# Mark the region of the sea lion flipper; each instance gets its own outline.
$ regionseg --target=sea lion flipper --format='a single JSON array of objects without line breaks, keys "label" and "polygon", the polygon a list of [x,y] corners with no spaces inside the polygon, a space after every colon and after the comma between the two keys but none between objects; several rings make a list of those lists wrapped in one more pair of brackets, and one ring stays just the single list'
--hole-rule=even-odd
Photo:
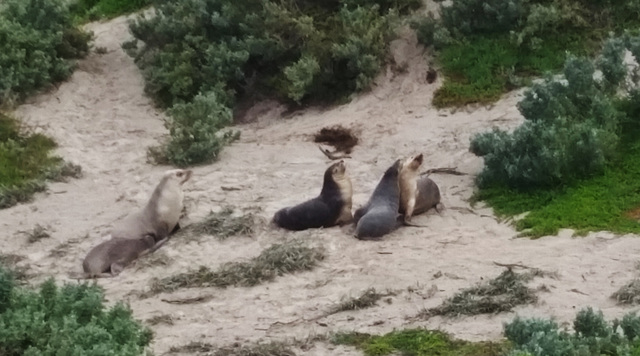
[{"label": "sea lion flipper", "polygon": [[116,276],[121,273],[124,268],[124,266],[122,263],[118,262],[113,262],[110,267],[111,273],[112,276]]}]

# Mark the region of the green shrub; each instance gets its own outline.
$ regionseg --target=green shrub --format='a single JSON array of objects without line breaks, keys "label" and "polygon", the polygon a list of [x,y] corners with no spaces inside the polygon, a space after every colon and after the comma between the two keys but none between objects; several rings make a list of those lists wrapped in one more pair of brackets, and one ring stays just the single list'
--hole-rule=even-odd
[{"label": "green shrub", "polygon": [[136,11],[145,7],[151,4],[151,0],[76,0],[70,4],[70,11],[79,21],[96,20],[103,18],[111,18]]},{"label": "green shrub", "polygon": [[611,323],[607,323],[604,319],[602,312],[595,312],[589,307],[579,311],[573,324],[575,332],[572,334],[565,330],[560,330],[556,322],[537,318],[523,319],[519,317],[504,326],[504,333],[515,349],[510,355],[555,356],[575,355],[594,356],[604,355],[627,356],[640,354],[640,341],[637,337],[640,330],[640,318],[634,313],[627,313],[620,322],[617,318]]},{"label": "green shrub", "polygon": [[[158,0],[154,3],[155,15],[148,17],[140,16],[129,26],[135,40],[123,43],[123,47],[135,60],[145,79],[145,91],[162,107],[189,105],[199,93],[216,92],[217,102],[230,108],[238,100],[258,93],[294,104],[338,100],[356,91],[366,90],[382,66],[398,13],[410,11],[421,3],[416,0],[384,1],[350,0],[318,2],[310,1],[264,1],[258,0],[236,1],[189,0],[179,1]],[[214,132],[231,121],[220,119],[221,126],[204,119],[192,117],[188,120],[174,117],[171,147],[167,156],[172,163],[182,165],[203,162],[222,148]],[[207,128],[179,128],[197,122],[208,121]],[[200,138],[195,138],[179,131],[201,131]],[[171,110],[170,116],[182,111]],[[215,111],[225,111],[220,106]]]},{"label": "green shrub", "polygon": [[[478,185],[483,188],[502,185],[523,190],[538,187],[552,187],[602,172],[606,164],[612,157],[619,139],[617,133],[618,125],[621,115],[603,89],[601,83],[594,79],[595,68],[589,60],[571,57],[566,62],[563,81],[547,77],[542,83],[533,85],[526,93],[518,108],[527,121],[510,134],[497,129],[474,136],[471,142],[470,150],[476,154],[485,158],[485,167],[477,178]],[[621,68],[621,58],[616,50],[603,53],[607,59],[611,55],[613,59],[599,62],[609,68]],[[604,71],[608,83],[620,82],[619,72]]]},{"label": "green shrub", "polygon": [[192,102],[177,104],[168,110],[169,118],[166,124],[170,131],[171,139],[166,148],[166,157],[172,162],[180,166],[186,166],[194,164],[210,162],[216,160],[224,145],[237,138],[239,135],[230,131],[223,133],[219,131],[232,122],[232,111],[220,101],[220,95],[212,91],[205,94],[200,94],[195,97]]},{"label": "green shrub", "polygon": [[40,286],[38,292],[16,287],[7,276],[7,270],[0,266],[0,354],[8,356],[16,355],[141,355],[153,336],[151,331],[132,318],[131,310],[120,302],[106,310],[103,305],[103,294],[97,285],[81,284],[77,285],[67,284],[59,288],[51,278]]},{"label": "green shrub", "polygon": [[73,67],[72,59],[83,57],[87,54],[91,36],[73,27],[66,3],[61,0],[5,0],[0,7],[0,104],[10,104],[15,100],[20,100],[40,89],[52,83],[66,79],[71,74]]}]

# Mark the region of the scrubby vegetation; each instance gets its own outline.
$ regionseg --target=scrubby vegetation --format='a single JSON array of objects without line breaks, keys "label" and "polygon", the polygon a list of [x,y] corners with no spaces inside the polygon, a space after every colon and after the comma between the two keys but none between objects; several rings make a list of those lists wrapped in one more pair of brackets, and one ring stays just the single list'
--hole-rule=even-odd
[{"label": "scrubby vegetation", "polygon": [[507,340],[500,342],[472,342],[456,340],[442,332],[423,329],[398,330],[381,336],[376,336],[355,332],[334,334],[332,342],[336,344],[352,345],[362,349],[366,356],[377,356],[397,354],[421,356],[433,355],[452,356],[472,355],[477,356],[599,356],[603,355],[620,356],[640,355],[640,318],[635,312],[626,314],[621,320],[616,319],[609,323],[604,318],[602,312],[596,312],[589,307],[579,311],[573,323],[573,333],[561,328],[555,321],[536,318],[527,319],[518,317],[504,325],[504,334]]},{"label": "scrubby vegetation", "polygon": [[323,249],[309,246],[300,240],[293,240],[288,242],[273,245],[266,249],[259,255],[246,262],[228,262],[223,264],[217,269],[213,271],[202,265],[200,269],[163,278],[152,280],[150,294],[175,291],[180,288],[211,287],[225,288],[231,286],[252,286],[275,279],[275,277],[290,273],[312,269],[325,257]]},{"label": "scrubby vegetation", "polygon": [[169,162],[179,165],[190,165],[214,161],[222,147],[235,136],[230,132],[222,133],[221,128],[231,123],[231,111],[237,101],[260,97],[271,97],[295,104],[334,101],[368,88],[383,64],[397,16],[421,5],[419,0],[380,1],[360,0],[305,1],[229,1],[191,0],[178,2],[159,0],[154,3],[155,13],[148,17],[139,17],[130,27],[135,39],[123,44],[141,70],[146,81],[145,90],[161,107],[170,108],[168,124],[171,137],[169,143],[154,151],[156,156],[164,156]]},{"label": "scrubby vegetation", "polygon": [[503,356],[509,348],[505,343],[495,342],[471,342],[453,339],[446,333],[424,329],[408,329],[406,330],[396,331],[380,336],[375,336],[356,332],[348,333],[339,333],[334,335],[332,342],[341,345],[351,345],[363,350],[365,356],[402,355],[429,356],[433,355],[450,356]]},{"label": "scrubby vegetation", "polygon": [[[28,96],[69,77],[74,67],[74,60],[85,56],[88,52],[91,35],[74,27],[66,2],[59,0],[5,0],[0,5],[0,108],[10,109]],[[28,201],[35,193],[45,190],[45,179],[62,180],[67,176],[76,176],[80,174],[79,167],[63,163],[62,158],[50,156],[50,151],[56,146],[52,140],[40,134],[31,134],[19,125],[18,121],[0,112],[0,191],[0,209],[9,207],[21,202]]]},{"label": "scrubby vegetation", "polygon": [[556,233],[560,227],[575,228],[581,233],[592,230],[610,230],[616,232],[640,232],[640,224],[626,213],[640,205],[640,186],[636,179],[640,158],[640,126],[637,118],[640,111],[640,97],[635,74],[629,75],[623,61],[624,50],[629,49],[636,58],[640,58],[640,37],[628,35],[609,39],[595,63],[585,58],[571,57],[566,62],[562,78],[547,77],[527,90],[523,99],[517,106],[527,121],[510,133],[498,129],[474,136],[471,143],[471,151],[485,159],[485,167],[476,180],[480,190],[473,199],[488,201],[499,215],[512,215],[530,211],[528,215],[515,225],[524,235],[537,236]]},{"label": "scrubby vegetation", "polygon": [[519,356],[553,356],[574,355],[597,356],[603,355],[630,356],[640,354],[640,318],[634,313],[627,314],[620,320],[616,319],[610,323],[605,321],[602,312],[596,312],[589,307],[578,312],[573,323],[574,334],[561,329],[555,321],[534,318],[524,319],[519,317],[504,326],[504,334],[512,344],[514,350],[508,355]]},{"label": "scrubby vegetation", "polygon": [[62,158],[49,154],[57,146],[53,140],[40,134],[30,133],[19,125],[18,121],[0,113],[0,168],[0,209],[10,207],[21,202],[29,201],[34,193],[44,191],[46,187],[45,180],[63,181],[68,177],[79,177],[81,173],[81,167],[63,161]]},{"label": "scrubby vegetation", "polygon": [[229,347],[221,347],[219,348],[211,344],[200,342],[192,342],[181,346],[173,347],[169,350],[169,353],[176,353],[203,354],[215,356],[294,356],[297,354],[292,350],[291,346],[284,343],[278,342],[263,343],[261,344],[257,343],[243,346],[237,345]]},{"label": "scrubby vegetation", "polygon": [[0,6],[0,106],[10,106],[39,90],[69,77],[74,67],[74,59],[85,57],[88,51],[91,35],[74,27],[66,2],[62,0],[4,0]]},{"label": "scrubby vegetation", "polygon": [[77,22],[93,21],[103,19],[111,18],[136,11],[150,5],[152,0],[73,0],[70,5],[70,10]]},{"label": "scrubby vegetation", "polygon": [[415,18],[412,25],[417,31],[420,42],[436,49],[438,62],[444,72],[445,82],[434,94],[433,105],[440,107],[474,103],[485,103],[497,100],[502,93],[526,83],[529,77],[561,69],[568,51],[574,55],[590,55],[595,53],[609,32],[621,33],[625,29],[640,29],[640,0],[591,1],[585,0],[495,0],[479,2],[474,0],[458,0],[440,7],[439,17],[431,15]]},{"label": "scrubby vegetation", "polygon": [[0,354],[8,356],[29,355],[95,355],[100,354],[141,355],[153,336],[151,331],[133,320],[131,310],[125,305],[119,302],[110,308],[104,308],[102,291],[95,285],[84,284],[57,286],[52,278],[43,283],[36,292],[16,286],[9,271],[0,265]]}]

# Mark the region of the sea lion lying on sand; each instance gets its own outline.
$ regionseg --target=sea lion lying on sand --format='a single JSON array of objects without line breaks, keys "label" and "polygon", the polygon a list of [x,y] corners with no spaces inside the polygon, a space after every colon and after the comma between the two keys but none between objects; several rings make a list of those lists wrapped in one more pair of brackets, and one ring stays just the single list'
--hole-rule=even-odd
[{"label": "sea lion lying on sand", "polygon": [[350,178],[346,173],[345,161],[341,160],[328,167],[325,171],[322,189],[319,196],[294,206],[281,209],[275,213],[272,222],[278,226],[290,230],[298,231],[311,228],[330,227],[335,225],[348,223],[352,221],[352,186]]},{"label": "sea lion lying on sand", "polygon": [[394,230],[397,226],[397,219],[399,207],[399,185],[398,181],[399,171],[402,161],[398,159],[393,165],[386,170],[383,176],[366,205],[356,210],[354,214],[354,219],[356,223],[356,230],[355,235],[358,239],[365,240],[378,239]]},{"label": "sea lion lying on sand", "polygon": [[112,238],[96,246],[88,253],[83,262],[83,266],[84,274],[78,275],[71,275],[72,278],[93,278],[112,277],[117,275],[129,264],[140,257],[154,251],[167,241],[168,237],[156,243],[154,237],[150,235],[143,236],[145,237],[135,239],[119,238]]}]

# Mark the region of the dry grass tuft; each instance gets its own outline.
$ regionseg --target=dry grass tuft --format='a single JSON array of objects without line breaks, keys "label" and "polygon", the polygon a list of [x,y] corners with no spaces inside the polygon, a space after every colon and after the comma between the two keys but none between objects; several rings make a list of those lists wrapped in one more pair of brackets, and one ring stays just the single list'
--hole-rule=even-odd
[{"label": "dry grass tuft", "polygon": [[203,265],[198,270],[179,274],[165,278],[152,280],[150,295],[166,292],[171,292],[181,288],[208,287],[224,288],[230,286],[252,286],[275,279],[276,276],[299,271],[310,270],[316,266],[325,256],[322,248],[308,246],[301,240],[293,240],[285,243],[273,245],[265,250],[259,255],[246,262],[229,262],[221,265],[217,270],[213,271]]},{"label": "dry grass tuft", "polygon": [[179,352],[199,355],[204,354],[214,356],[296,356],[296,355],[287,344],[279,342],[272,342],[265,344],[254,344],[243,346],[237,343],[231,346],[219,348],[207,343],[197,342],[190,342],[192,343],[177,347],[172,347],[169,351],[169,353],[179,353]]},{"label": "dry grass tuft", "polygon": [[162,315],[157,315],[146,320],[147,323],[151,325],[156,325],[161,324],[172,325],[174,324],[173,319],[170,315],[166,314],[160,314]]},{"label": "dry grass tuft", "polygon": [[48,233],[47,229],[39,224],[35,224],[37,225],[30,231],[22,231],[22,233],[26,234],[28,239],[29,244],[30,243],[34,243],[44,238],[49,238],[52,236]]},{"label": "dry grass tuft", "polygon": [[384,297],[394,295],[396,294],[392,292],[382,293],[377,292],[373,287],[366,290],[358,297],[343,297],[341,302],[329,310],[329,315],[345,311],[358,310],[368,308],[376,305],[377,301]]},{"label": "dry grass tuft", "polygon": [[620,304],[624,304],[635,305],[640,304],[640,279],[637,278],[623,286],[611,296],[614,299]]},{"label": "dry grass tuft", "polygon": [[152,267],[161,266],[166,266],[170,265],[173,261],[173,259],[167,255],[164,251],[155,251],[154,253],[145,255],[135,262],[136,270],[140,270]]},{"label": "dry grass tuft", "polygon": [[193,237],[199,237],[203,235],[211,235],[220,240],[224,240],[232,236],[241,235],[248,235],[254,233],[255,218],[252,213],[240,216],[232,216],[235,210],[231,207],[226,207],[219,212],[210,212],[208,216],[202,221],[194,223],[179,231],[176,235],[183,235]]},{"label": "dry grass tuft", "polygon": [[543,271],[535,270],[532,272],[519,274],[507,269],[494,279],[487,282],[470,288],[464,289],[453,296],[444,301],[440,306],[422,311],[417,317],[426,318],[437,315],[452,316],[487,314],[511,311],[515,306],[537,302],[536,292],[524,284],[537,276],[545,275]]}]

